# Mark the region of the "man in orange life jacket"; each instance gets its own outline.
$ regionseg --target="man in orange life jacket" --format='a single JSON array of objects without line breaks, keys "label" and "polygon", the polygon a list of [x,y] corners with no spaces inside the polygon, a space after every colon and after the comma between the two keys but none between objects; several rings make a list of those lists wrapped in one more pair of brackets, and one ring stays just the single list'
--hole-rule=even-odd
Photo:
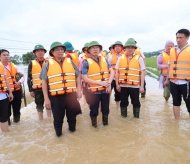
[{"label": "man in orange life jacket", "polygon": [[169,40],[168,40],[165,45],[165,50],[160,53],[157,58],[157,66],[160,70],[161,73],[159,79],[159,87],[160,89],[164,89],[164,92],[163,97],[164,97],[167,102],[170,96],[169,85],[165,86],[164,87],[164,83],[166,79],[168,71],[168,64],[170,53],[171,48],[175,46],[173,42]]},{"label": "man in orange life jacket", "polygon": [[139,118],[140,108],[139,93],[145,92],[144,91],[144,85],[145,69],[145,65],[143,59],[140,55],[136,55],[135,52],[134,54],[136,47],[137,49],[136,42],[133,38],[129,38],[126,42],[124,46],[126,55],[125,53],[124,55],[120,56],[117,62],[115,67],[117,71],[116,72],[116,82],[117,90],[122,93],[120,94],[121,100],[120,104],[121,112],[121,116],[126,117],[127,117],[127,107],[129,103],[128,97],[130,96],[132,102],[133,108],[133,114],[135,118]]},{"label": "man in orange life jacket", "polygon": [[60,42],[53,42],[50,47],[50,48],[49,54],[54,58],[48,60],[48,61],[44,66],[41,73],[40,77],[42,80],[42,84],[43,92],[45,100],[45,105],[47,109],[52,109],[52,111],[54,119],[54,126],[56,134],[59,138],[62,134],[62,131],[63,121],[65,114],[66,113],[68,125],[69,125],[69,130],[73,133],[76,129],[76,118],[77,114],[81,113],[80,105],[78,101],[82,97],[81,88],[81,78],[79,70],[71,59],[63,56],[66,49],[65,45],[64,47]]},{"label": "man in orange life jacket", "polygon": [[66,42],[62,45],[66,47],[65,56],[66,57],[70,57],[71,59],[71,61],[72,59],[74,63],[78,68],[79,64],[78,53],[77,52],[73,52],[74,48],[72,44],[70,42]]},{"label": "man in orange life jacket", "polygon": [[[80,72],[82,73],[82,67],[83,61],[90,57],[90,53],[89,55],[87,51],[89,43],[88,42],[86,43],[85,44],[82,49],[82,53],[83,52],[79,57],[79,67],[78,67]],[[85,82],[83,80],[82,82],[82,87],[83,93],[85,97],[87,104],[89,104],[89,99],[87,87]]]},{"label": "man in orange life jacket", "polygon": [[16,76],[18,72],[20,72],[15,64],[11,62],[9,62],[9,52],[5,50],[2,50],[1,57],[1,62],[4,66],[6,70],[6,75],[12,91],[14,98],[14,100],[9,103],[9,110],[8,108],[9,113],[9,117],[8,122],[10,126],[11,122],[11,119],[10,121],[11,113],[11,106],[13,110],[13,120],[16,124],[17,123],[20,121],[20,117],[21,113],[20,114],[21,102],[22,96],[21,83],[25,82],[24,81],[24,75],[22,72],[23,77],[18,81],[17,82]]},{"label": "man in orange life jacket", "polygon": [[[6,76],[6,70],[2,63],[0,62],[0,127],[3,133],[4,132],[8,132],[9,130],[8,124],[9,112],[8,114],[9,101],[11,101],[13,100],[13,96],[12,91],[10,87],[10,85]],[[10,53],[7,50],[3,49],[0,52],[0,59],[1,61],[2,56],[8,56],[6,55]],[[8,94],[9,91],[9,96]]]},{"label": "man in orange life jacket", "polygon": [[[121,41],[117,41],[112,45],[113,51],[112,49],[112,54],[108,59],[109,64],[111,65],[114,71],[116,71],[115,68],[116,63],[119,57],[122,55],[123,51],[123,45]],[[111,84],[111,89],[115,88],[114,89],[114,93],[115,91],[114,97],[115,95],[115,101],[118,109],[120,105],[120,92],[117,91],[116,86],[115,77]]]},{"label": "man in orange life jacket", "polygon": [[[36,58],[29,63],[28,68],[28,77],[27,81],[29,90],[31,96],[35,98],[36,107],[38,114],[38,116],[39,120],[43,120],[43,116],[44,102],[44,96],[42,90],[42,82],[40,78],[40,74],[42,70],[42,68],[46,61],[44,58],[44,56],[47,51],[43,46],[44,45],[37,45],[35,46],[33,52],[35,54]],[[51,117],[51,110],[47,109],[46,108],[47,116],[47,117]]]},{"label": "man in orange life jacket", "polygon": [[114,44],[110,45],[108,55],[107,53],[107,57],[108,59],[111,55],[112,57],[113,49],[113,45]]},{"label": "man in orange life jacket", "polygon": [[[143,59],[146,67],[146,63],[145,56],[141,49],[139,47],[135,50],[135,54],[140,55]],[[141,93],[141,98],[145,98],[146,92],[146,82],[144,79],[144,91],[145,92]],[[146,73],[145,71],[145,75],[146,77]]]},{"label": "man in orange life jacket", "polygon": [[108,125],[109,104],[109,94],[111,91],[111,83],[113,79],[114,75],[114,71],[113,70],[107,61],[104,57],[100,55],[102,48],[102,47],[97,41],[93,41],[89,43],[89,46],[87,50],[90,55],[90,57],[83,62],[83,66],[82,70],[83,80],[87,83],[89,94],[88,92],[89,99],[90,111],[90,115],[92,123],[92,126],[97,127],[97,122],[98,110],[100,102],[101,102],[101,106],[102,116],[103,125]]},{"label": "man in orange life jacket", "polygon": [[178,120],[180,119],[180,107],[182,99],[182,95],[185,102],[185,103],[190,116],[190,98],[189,94],[190,78],[190,45],[188,44],[188,40],[190,35],[190,31],[187,29],[180,29],[176,34],[177,48],[175,47],[171,48],[170,53],[168,71],[168,73],[167,78],[163,85],[167,85],[169,82],[169,78],[170,80],[170,90],[173,100],[173,111],[175,119]]}]

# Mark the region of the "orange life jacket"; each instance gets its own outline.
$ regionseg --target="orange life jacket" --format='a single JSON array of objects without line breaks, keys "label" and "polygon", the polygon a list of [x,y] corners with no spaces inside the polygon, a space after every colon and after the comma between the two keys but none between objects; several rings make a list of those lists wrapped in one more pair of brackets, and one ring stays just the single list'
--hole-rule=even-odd
[{"label": "orange life jacket", "polygon": [[[118,58],[118,57],[115,51],[113,49],[112,54],[112,58],[111,65],[113,69],[114,70],[115,70],[115,66],[117,62]],[[120,57],[122,55],[124,51],[123,50],[119,53]]]},{"label": "orange life jacket", "polygon": [[170,52],[169,65],[170,63],[169,77],[170,79],[177,80],[177,79],[182,80],[188,80],[189,82],[190,78],[190,46],[187,46],[186,48],[182,50],[178,55],[177,53],[177,49],[175,47],[171,48]]},{"label": "orange life jacket", "polygon": [[74,69],[70,58],[64,58],[62,65],[61,65],[54,59],[49,59],[49,67],[47,72],[48,80],[48,84],[49,92],[51,96],[62,95],[66,93],[76,92],[76,84],[75,69]]},{"label": "orange life jacket", "polygon": [[[88,72],[87,74],[88,78],[93,79],[91,80],[101,81],[105,81],[109,79],[109,71],[107,62],[105,58],[106,57],[100,56],[99,57],[99,64],[91,58],[89,58],[87,59],[88,65]],[[88,84],[88,89],[92,91],[90,92],[96,92],[106,90],[106,88],[100,85],[96,84]]]},{"label": "orange life jacket", "polygon": [[110,51],[107,55],[108,58],[112,55]]},{"label": "orange life jacket", "polygon": [[101,55],[104,57],[106,57],[106,52],[103,52],[102,50]]},{"label": "orange life jacket", "polygon": [[8,92],[7,91],[7,86],[4,73],[4,67],[0,61],[0,93]]},{"label": "orange life jacket", "polygon": [[140,48],[136,48],[134,53],[137,55],[140,55],[141,56]]},{"label": "orange life jacket", "polygon": [[[161,52],[161,53],[163,57],[163,64],[168,64],[169,59],[169,55],[165,52]],[[168,68],[163,68],[165,69],[161,69],[162,74],[163,76],[167,76]]]},{"label": "orange life jacket", "polygon": [[76,52],[71,52],[73,53],[68,53],[67,56],[68,58],[70,55],[71,59],[77,67],[79,66],[79,62],[78,59],[79,61],[78,57],[78,53]]},{"label": "orange life jacket", "polygon": [[86,53],[83,53],[82,58],[84,60],[85,60],[90,57],[90,54]]},{"label": "orange life jacket", "polygon": [[42,70],[42,68],[47,60],[44,60],[42,66],[40,64],[38,60],[32,60],[32,72],[31,70],[32,76],[32,87],[34,90],[39,89],[43,88],[42,87],[42,80],[40,78],[40,74]]},{"label": "orange life jacket", "polygon": [[137,55],[134,55],[130,61],[128,61],[127,55],[123,54],[120,59],[119,68],[119,84],[123,84],[134,85],[136,86],[139,85],[140,81],[140,76],[141,70],[140,72],[139,57],[141,56]]},{"label": "orange life jacket", "polygon": [[10,63],[10,72],[5,66],[6,70],[6,74],[10,87],[12,91],[12,92],[20,90],[20,86],[19,88],[15,88],[15,84],[17,81],[16,80],[16,76],[17,70],[16,65],[10,62],[9,65]]}]

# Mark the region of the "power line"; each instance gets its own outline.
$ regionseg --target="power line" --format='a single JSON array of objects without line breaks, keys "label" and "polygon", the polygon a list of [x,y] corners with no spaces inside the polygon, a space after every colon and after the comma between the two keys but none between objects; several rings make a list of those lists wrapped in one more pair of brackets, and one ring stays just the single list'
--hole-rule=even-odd
[{"label": "power line", "polygon": [[1,49],[5,49],[9,50],[10,49],[22,50],[26,50],[33,51],[31,49],[27,49],[15,48],[5,47],[1,47]]},{"label": "power line", "polygon": [[[0,40],[4,40],[16,42],[26,43],[31,44],[38,44],[40,43],[29,42],[25,41],[15,40],[10,39],[0,38]],[[49,44],[45,44],[43,45],[47,45]]]}]

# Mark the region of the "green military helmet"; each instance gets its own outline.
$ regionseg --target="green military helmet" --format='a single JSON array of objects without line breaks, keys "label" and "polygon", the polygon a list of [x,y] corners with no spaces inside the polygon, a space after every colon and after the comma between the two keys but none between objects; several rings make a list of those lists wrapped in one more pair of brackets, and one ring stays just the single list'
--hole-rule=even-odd
[{"label": "green military helmet", "polygon": [[123,45],[121,41],[116,41],[112,46],[114,49],[115,45],[121,45],[123,48]]},{"label": "green military helmet", "polygon": [[51,50],[55,48],[55,47],[59,47],[60,46],[64,48],[64,53],[66,49],[67,48],[63,45],[62,44],[62,43],[57,41],[55,42],[53,42],[50,47],[49,55],[53,57],[54,57],[52,53],[51,54]]},{"label": "green military helmet", "polygon": [[34,53],[36,52],[34,51],[41,49],[45,51],[46,54],[47,50],[43,47],[44,46],[39,44],[35,46],[33,52]]},{"label": "green military helmet", "polygon": [[110,52],[112,47],[113,49],[113,44],[112,43],[109,47]]},{"label": "green military helmet", "polygon": [[85,43],[82,49],[82,52],[84,52],[84,49],[87,48],[88,48],[89,44],[89,42]]},{"label": "green military helmet", "polygon": [[87,51],[89,52],[89,48],[93,46],[99,46],[101,51],[102,49],[102,45],[101,45],[96,41],[91,41],[89,44]]},{"label": "green military helmet", "polygon": [[69,42],[66,42],[62,45],[66,47],[66,51],[73,51],[74,49],[73,45]]},{"label": "green military helmet", "polygon": [[134,38],[129,38],[126,42],[124,46],[125,47],[129,47],[129,46],[137,48],[137,44],[136,46],[137,43]]}]

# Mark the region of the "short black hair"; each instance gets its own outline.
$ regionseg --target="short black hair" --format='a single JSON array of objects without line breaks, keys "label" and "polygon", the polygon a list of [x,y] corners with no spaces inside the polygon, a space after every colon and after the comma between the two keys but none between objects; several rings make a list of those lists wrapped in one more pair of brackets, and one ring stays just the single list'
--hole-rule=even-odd
[{"label": "short black hair", "polygon": [[190,31],[187,29],[181,29],[177,31],[176,35],[179,33],[181,33],[185,35],[187,37],[189,37],[190,35]]},{"label": "short black hair", "polygon": [[5,49],[1,49],[0,52],[0,56],[2,52],[8,52],[9,54],[9,51]]}]

